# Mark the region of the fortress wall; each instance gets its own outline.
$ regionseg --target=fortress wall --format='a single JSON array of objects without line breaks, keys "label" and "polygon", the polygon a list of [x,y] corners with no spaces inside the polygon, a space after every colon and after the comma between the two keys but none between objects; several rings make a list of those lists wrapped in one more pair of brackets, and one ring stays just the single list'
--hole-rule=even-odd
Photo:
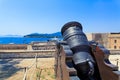
[{"label": "fortress wall", "polygon": [[27,44],[1,44],[0,46],[0,50],[26,50],[27,48]]},{"label": "fortress wall", "polygon": [[42,52],[44,51],[40,52],[0,52],[0,59],[11,58],[34,58],[36,55],[37,53],[37,57],[39,58],[43,57],[41,58],[48,57],[54,57],[54,53],[55,55],[56,51],[50,51],[44,52],[46,51]]},{"label": "fortress wall", "polygon": [[120,55],[120,50],[110,50],[110,54],[115,55]]}]

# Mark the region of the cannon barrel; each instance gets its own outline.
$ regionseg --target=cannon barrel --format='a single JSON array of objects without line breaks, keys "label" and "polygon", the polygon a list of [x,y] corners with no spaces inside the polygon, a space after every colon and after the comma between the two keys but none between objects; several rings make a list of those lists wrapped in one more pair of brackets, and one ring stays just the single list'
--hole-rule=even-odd
[{"label": "cannon barrel", "polygon": [[61,30],[62,35],[64,40],[67,42],[70,47],[71,51],[72,49],[73,55],[73,61],[78,74],[79,78],[83,80],[90,80],[90,78],[94,73],[94,61],[91,55],[91,50],[89,49],[91,49],[88,41],[86,36],[82,30],[82,25],[78,22],[76,22],[72,21],[74,22],[69,22],[64,25]]}]

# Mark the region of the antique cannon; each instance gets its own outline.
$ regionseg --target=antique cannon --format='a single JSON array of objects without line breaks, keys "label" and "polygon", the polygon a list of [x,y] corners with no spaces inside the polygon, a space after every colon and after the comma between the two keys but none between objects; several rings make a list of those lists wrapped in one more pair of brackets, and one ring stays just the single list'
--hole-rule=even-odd
[{"label": "antique cannon", "polygon": [[64,25],[61,30],[62,35],[63,37],[63,41],[57,43],[58,51],[57,55],[56,56],[56,79],[59,80],[120,80],[120,72],[118,71],[118,67],[115,66],[111,64],[108,58],[109,57],[104,57],[109,54],[109,50],[108,50],[103,47],[101,49],[101,46],[97,45],[95,42],[93,43],[89,41],[88,41],[86,36],[82,30],[82,25],[78,22],[72,21],[74,22],[69,22]]}]

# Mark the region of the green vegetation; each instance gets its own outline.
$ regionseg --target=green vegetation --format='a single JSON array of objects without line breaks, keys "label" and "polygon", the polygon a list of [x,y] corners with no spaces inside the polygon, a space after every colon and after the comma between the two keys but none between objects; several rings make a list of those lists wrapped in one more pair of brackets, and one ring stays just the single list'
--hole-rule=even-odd
[{"label": "green vegetation", "polygon": [[50,71],[49,70],[47,74],[50,75]]},{"label": "green vegetation", "polygon": [[36,75],[37,80],[39,80],[40,79],[41,71],[42,70],[37,70]]},{"label": "green vegetation", "polygon": [[54,79],[55,79],[55,75],[51,75],[51,78]]},{"label": "green vegetation", "polygon": [[45,76],[43,75],[40,77],[43,79],[45,79]]}]

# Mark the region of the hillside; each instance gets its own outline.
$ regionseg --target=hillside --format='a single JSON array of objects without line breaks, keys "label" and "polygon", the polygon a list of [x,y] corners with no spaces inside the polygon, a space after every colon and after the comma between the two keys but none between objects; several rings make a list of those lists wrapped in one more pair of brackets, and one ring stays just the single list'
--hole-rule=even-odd
[{"label": "hillside", "polygon": [[26,35],[23,37],[34,38],[56,38],[54,37],[58,38],[62,38],[62,36],[60,32],[55,32],[57,33],[45,34],[34,33]]}]

